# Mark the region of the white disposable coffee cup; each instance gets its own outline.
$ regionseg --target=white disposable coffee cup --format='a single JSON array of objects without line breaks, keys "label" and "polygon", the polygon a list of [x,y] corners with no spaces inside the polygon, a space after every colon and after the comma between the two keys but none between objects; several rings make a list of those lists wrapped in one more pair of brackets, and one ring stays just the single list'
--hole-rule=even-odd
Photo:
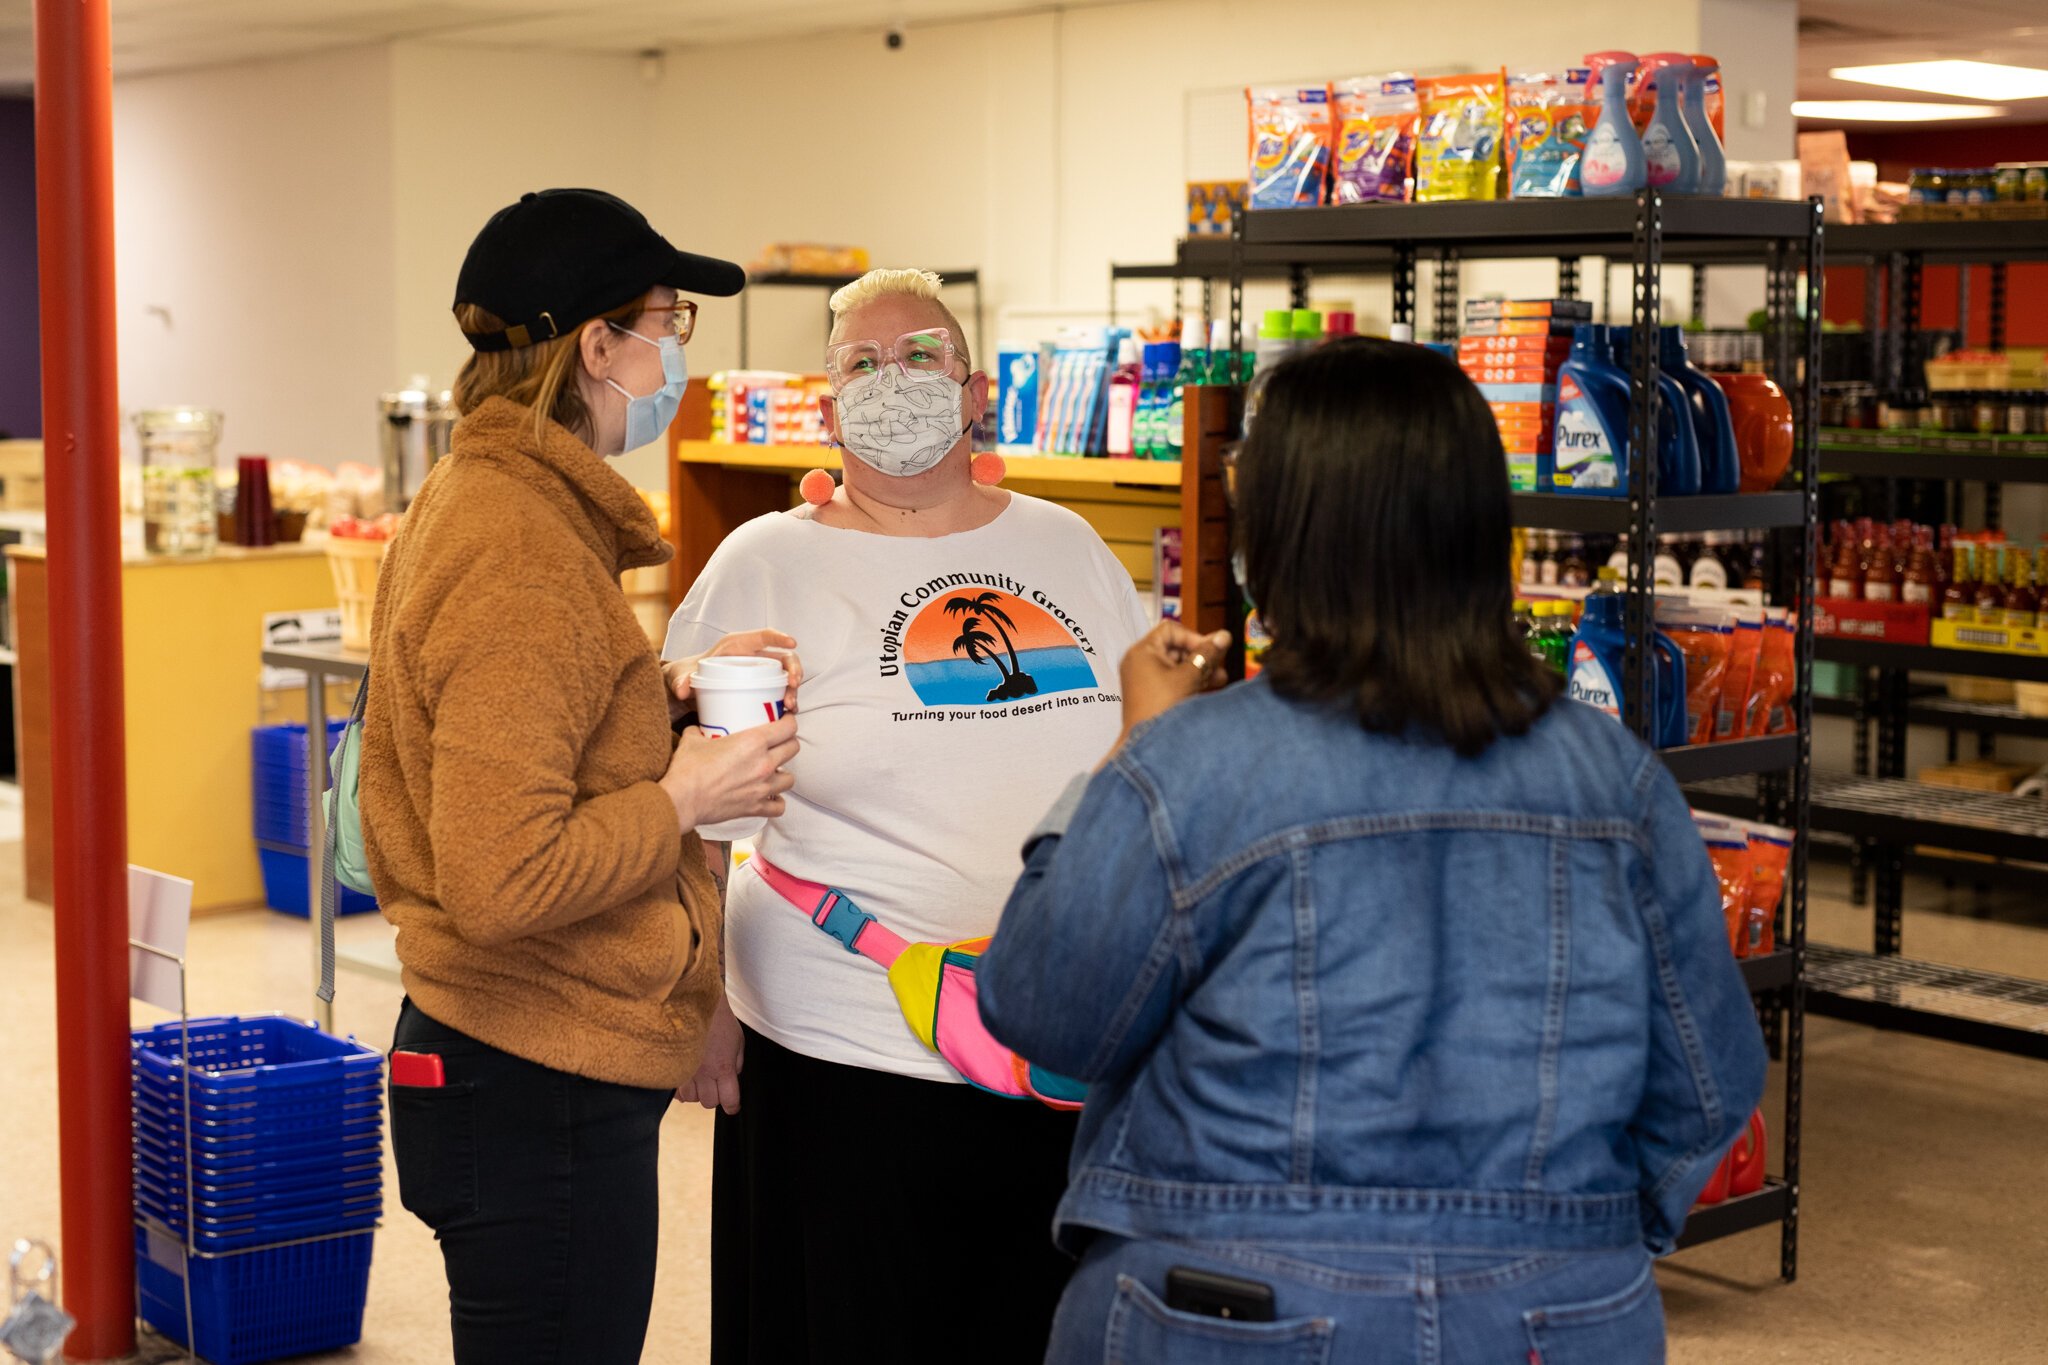
[{"label": "white disposable coffee cup", "polygon": [[[700,659],[692,678],[692,689],[697,702],[699,725],[712,737],[726,737],[782,718],[788,685],[788,672],[781,660],[751,656],[728,656]],[[698,827],[699,836],[711,842],[728,842],[752,838],[765,828],[766,818],[746,818]]]}]

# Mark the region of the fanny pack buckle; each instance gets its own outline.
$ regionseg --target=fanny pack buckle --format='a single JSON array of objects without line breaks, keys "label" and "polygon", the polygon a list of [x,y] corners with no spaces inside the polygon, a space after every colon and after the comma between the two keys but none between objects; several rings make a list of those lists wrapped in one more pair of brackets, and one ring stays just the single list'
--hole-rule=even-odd
[{"label": "fanny pack buckle", "polygon": [[828,889],[824,897],[810,915],[815,925],[840,942],[849,953],[858,953],[857,942],[862,932],[874,921],[874,917],[861,909],[844,893],[836,889]]}]

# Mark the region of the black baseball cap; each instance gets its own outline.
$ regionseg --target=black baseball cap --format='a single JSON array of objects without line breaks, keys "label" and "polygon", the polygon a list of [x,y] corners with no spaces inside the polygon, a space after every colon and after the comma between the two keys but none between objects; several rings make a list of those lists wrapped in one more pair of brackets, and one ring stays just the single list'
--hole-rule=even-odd
[{"label": "black baseball cap", "polygon": [[696,295],[726,297],[738,294],[746,282],[744,270],[734,263],[678,250],[655,230],[640,212],[616,196],[594,189],[560,188],[529,193],[493,216],[472,243],[458,277],[455,305],[475,305],[506,321],[506,331],[464,334],[476,352],[506,351],[551,340],[662,285]]}]

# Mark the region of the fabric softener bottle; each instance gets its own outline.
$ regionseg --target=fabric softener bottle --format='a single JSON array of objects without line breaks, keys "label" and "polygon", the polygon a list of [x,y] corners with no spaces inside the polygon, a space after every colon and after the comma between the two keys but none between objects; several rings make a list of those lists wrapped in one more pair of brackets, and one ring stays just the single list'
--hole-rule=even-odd
[{"label": "fabric softener bottle", "polygon": [[1647,183],[1643,145],[1627,109],[1627,87],[1634,63],[1613,60],[1600,67],[1597,76],[1599,88],[1598,113],[1581,155],[1579,176],[1582,194],[1587,197],[1630,196]]},{"label": "fabric softener bottle", "polygon": [[1708,85],[1719,80],[1719,67],[1695,58],[1695,66],[1691,78],[1684,83],[1681,93],[1681,115],[1697,146],[1698,158],[1697,193],[1718,197],[1725,193],[1727,178],[1725,152],[1705,108],[1705,92]]},{"label": "fabric softener bottle", "polygon": [[1673,193],[1684,194],[1696,192],[1699,181],[1699,155],[1697,146],[1681,115],[1681,93],[1686,85],[1695,81],[1699,71],[1690,65],[1667,65],[1658,70],[1652,80],[1656,91],[1654,112],[1640,139],[1649,186]]}]

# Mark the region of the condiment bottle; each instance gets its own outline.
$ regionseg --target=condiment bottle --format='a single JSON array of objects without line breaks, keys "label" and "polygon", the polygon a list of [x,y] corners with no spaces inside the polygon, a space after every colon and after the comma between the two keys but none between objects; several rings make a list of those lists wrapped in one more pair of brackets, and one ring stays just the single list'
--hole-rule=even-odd
[{"label": "condiment bottle", "polygon": [[2003,548],[1987,543],[1980,546],[1979,563],[1979,575],[1974,594],[1977,625],[2003,627],[2006,595],[2002,582],[2003,572]]},{"label": "condiment bottle", "polygon": [[1954,560],[1953,576],[1943,589],[1941,614],[1943,619],[1967,624],[1975,620],[1975,603],[1970,544],[1958,540],[1953,546]]},{"label": "condiment bottle", "polygon": [[1853,600],[1861,597],[1861,576],[1856,539],[1845,522],[1838,525],[1832,568],[1829,577],[1827,595],[1835,599]]},{"label": "condiment bottle", "polygon": [[2033,566],[2029,555],[2019,549],[2010,554],[2011,585],[2006,593],[2005,624],[2010,628],[2031,630],[2039,624],[2040,597],[2033,581]]},{"label": "condiment bottle", "polygon": [[1933,550],[1930,532],[1916,536],[1901,586],[1901,600],[1906,603],[1931,606],[1935,601],[1939,585],[1936,557]]},{"label": "condiment bottle", "polygon": [[1876,526],[1872,532],[1865,568],[1863,597],[1873,602],[1893,602],[1898,598],[1898,575],[1888,529]]},{"label": "condiment bottle", "polygon": [[1591,568],[1585,553],[1584,541],[1578,537],[1572,537],[1567,543],[1565,554],[1559,568],[1558,580],[1561,586],[1588,587],[1591,581]]}]

